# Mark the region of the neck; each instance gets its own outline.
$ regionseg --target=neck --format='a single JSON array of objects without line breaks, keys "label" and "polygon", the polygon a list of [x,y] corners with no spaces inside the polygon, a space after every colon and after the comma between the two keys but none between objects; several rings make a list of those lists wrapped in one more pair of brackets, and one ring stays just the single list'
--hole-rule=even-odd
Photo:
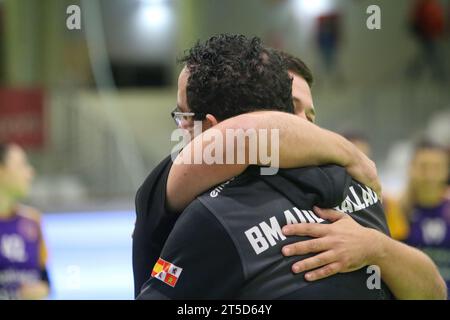
[{"label": "neck", "polygon": [[434,186],[436,187],[432,187],[417,191],[415,199],[417,204],[424,207],[434,207],[440,204],[441,203],[446,191],[446,189],[440,186]]},{"label": "neck", "polygon": [[10,197],[2,193],[0,193],[0,218],[7,218],[11,217],[14,213],[15,201]]}]

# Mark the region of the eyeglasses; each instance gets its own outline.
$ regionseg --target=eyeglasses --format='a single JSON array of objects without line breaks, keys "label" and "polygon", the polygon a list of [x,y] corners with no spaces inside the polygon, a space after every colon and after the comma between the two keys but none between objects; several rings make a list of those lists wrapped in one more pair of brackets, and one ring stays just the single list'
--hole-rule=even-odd
[{"label": "eyeglasses", "polygon": [[177,126],[180,127],[182,126],[183,122],[188,124],[190,126],[192,125],[194,120],[202,120],[206,117],[204,113],[184,112],[179,111],[179,110],[178,106],[171,112],[171,116],[174,120]]}]

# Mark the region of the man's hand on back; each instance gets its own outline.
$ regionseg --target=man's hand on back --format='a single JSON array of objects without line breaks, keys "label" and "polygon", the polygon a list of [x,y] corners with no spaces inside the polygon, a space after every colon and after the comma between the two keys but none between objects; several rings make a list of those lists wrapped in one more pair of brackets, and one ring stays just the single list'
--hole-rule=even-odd
[{"label": "man's hand on back", "polygon": [[447,299],[447,287],[434,262],[425,254],[419,250],[397,241],[374,229],[361,226],[348,215],[331,209],[321,209],[315,208],[314,211],[322,218],[331,222],[331,224],[309,224],[305,223],[290,225],[283,227],[283,233],[288,236],[308,236],[315,239],[303,241],[285,246],[282,251],[287,256],[303,255],[316,252],[314,256],[295,263],[292,267],[294,273],[306,272],[305,279],[309,281],[313,281],[328,277],[338,273],[344,273],[353,271],[369,265],[377,265],[382,271],[382,279],[397,299]]},{"label": "man's hand on back", "polygon": [[328,277],[338,273],[345,273],[357,270],[365,266],[372,264],[380,248],[377,247],[377,231],[361,226],[348,215],[331,209],[324,209],[314,208],[314,211],[322,218],[333,223],[330,224],[310,224],[304,223],[289,225],[283,227],[283,233],[287,236],[309,236],[315,238],[313,239],[284,246],[282,251],[285,256],[303,255],[312,253],[316,253],[316,255],[293,264],[292,269],[294,273],[299,273],[309,271],[305,275],[305,279],[309,281],[313,281]]}]

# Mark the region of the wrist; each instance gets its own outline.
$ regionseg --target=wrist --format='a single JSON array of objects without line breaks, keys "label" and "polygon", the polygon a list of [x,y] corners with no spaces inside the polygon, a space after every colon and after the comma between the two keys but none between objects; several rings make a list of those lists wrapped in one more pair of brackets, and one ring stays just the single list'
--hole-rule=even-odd
[{"label": "wrist", "polygon": [[339,151],[340,151],[335,160],[335,163],[347,168],[350,168],[358,165],[360,157],[359,153],[357,151],[356,147],[350,142],[341,136],[340,136],[336,134],[339,140]]},{"label": "wrist", "polygon": [[384,260],[385,261],[387,254],[387,246],[386,241],[387,237],[382,233],[374,229],[368,228],[368,233],[370,234],[369,239],[370,240],[369,247],[371,246],[373,249],[369,257],[368,258],[367,265],[376,265],[381,268]]}]

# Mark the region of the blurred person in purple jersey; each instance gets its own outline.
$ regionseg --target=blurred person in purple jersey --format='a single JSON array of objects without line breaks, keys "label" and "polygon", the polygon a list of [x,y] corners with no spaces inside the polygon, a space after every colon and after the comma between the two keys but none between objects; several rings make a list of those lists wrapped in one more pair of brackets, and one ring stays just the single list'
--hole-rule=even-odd
[{"label": "blurred person in purple jersey", "polygon": [[[408,235],[409,229],[409,225],[406,217],[404,213],[401,208],[399,197],[383,193],[383,205],[385,212],[387,221],[390,231],[392,238],[397,240],[404,241]],[[372,158],[372,148],[368,138],[364,133],[354,131],[343,133],[343,136],[351,142],[360,150],[370,158]]]},{"label": "blurred person in purple jersey", "polygon": [[46,298],[49,293],[49,280],[46,266],[47,252],[43,238],[40,220],[40,214],[36,209],[19,204],[20,200],[28,194],[34,174],[34,170],[28,162],[27,157],[23,149],[16,144],[0,144],[0,299],[24,299],[29,300]]},{"label": "blurred person in purple jersey", "polygon": [[419,144],[414,153],[411,163],[409,173],[409,182],[405,193],[402,199],[402,205],[404,210],[407,214],[410,222],[410,231],[405,243],[414,246],[424,251],[434,260],[447,284],[447,289],[450,284],[450,198],[448,193],[449,159],[447,151],[444,147],[426,141]]}]

